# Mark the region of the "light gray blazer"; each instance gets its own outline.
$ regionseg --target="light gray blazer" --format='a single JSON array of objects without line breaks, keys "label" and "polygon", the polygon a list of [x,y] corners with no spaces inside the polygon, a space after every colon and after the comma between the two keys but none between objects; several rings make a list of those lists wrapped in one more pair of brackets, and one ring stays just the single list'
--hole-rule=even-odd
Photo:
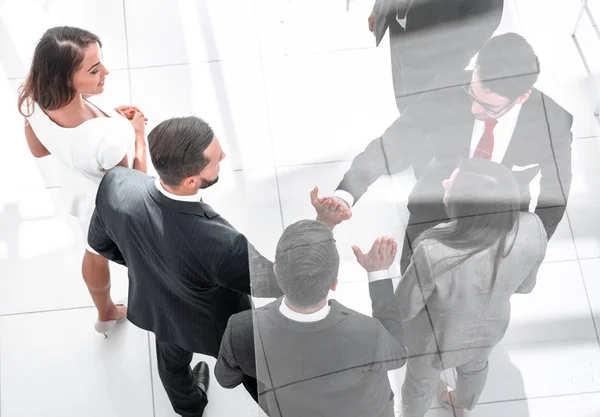
[{"label": "light gray blazer", "polygon": [[[540,218],[533,213],[521,212],[517,236],[510,254],[500,262],[494,288],[488,303],[488,297],[497,245],[488,248],[447,271],[445,269],[468,251],[456,250],[434,240],[425,240],[416,247],[410,264],[395,291],[395,295],[403,324],[403,341],[409,352],[410,357],[422,355],[420,359],[439,369],[445,369],[462,365],[474,357],[490,351],[504,336],[510,320],[510,297],[516,293],[524,294],[532,291],[536,282],[536,275],[545,255],[547,243],[546,233]],[[516,228],[508,235],[507,244],[513,241]]]}]

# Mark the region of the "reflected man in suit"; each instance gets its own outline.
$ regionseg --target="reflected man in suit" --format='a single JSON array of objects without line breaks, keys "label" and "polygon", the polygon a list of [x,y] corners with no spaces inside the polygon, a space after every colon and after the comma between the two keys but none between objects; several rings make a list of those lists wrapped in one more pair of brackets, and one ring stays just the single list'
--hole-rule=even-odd
[{"label": "reflected man in suit", "polygon": [[393,417],[393,396],[387,372],[405,365],[407,352],[403,345],[386,330],[389,322],[379,322],[379,316],[369,317],[352,310],[334,300],[326,300],[329,290],[336,290],[340,259],[331,229],[319,221],[302,220],[287,227],[277,244],[275,273],[285,296],[261,308],[234,315],[230,318],[215,369],[215,375],[220,384],[227,388],[233,388],[248,379],[258,379],[260,405],[272,417],[296,417],[313,416],[346,417],[352,416]]},{"label": "reflected man in suit", "polygon": [[[548,239],[552,237],[565,212],[572,176],[571,170],[572,116],[549,97],[533,87],[539,75],[539,61],[532,48],[524,38],[513,32],[491,38],[479,53],[475,69],[445,76],[434,84],[441,86],[421,96],[378,138],[372,141],[363,152],[356,156],[332,197],[312,201],[316,210],[338,223],[351,217],[351,208],[380,176],[395,174],[412,165],[417,175],[417,183],[409,195],[408,208],[410,215],[406,231],[401,262],[402,273],[406,270],[414,242],[423,231],[448,220],[444,206],[442,181],[449,176],[462,159],[473,157],[488,159],[502,164],[513,172],[519,186],[522,211],[528,211],[531,203],[530,182],[540,174],[540,192],[534,212],[542,219]],[[338,204],[325,210],[322,200]]]}]

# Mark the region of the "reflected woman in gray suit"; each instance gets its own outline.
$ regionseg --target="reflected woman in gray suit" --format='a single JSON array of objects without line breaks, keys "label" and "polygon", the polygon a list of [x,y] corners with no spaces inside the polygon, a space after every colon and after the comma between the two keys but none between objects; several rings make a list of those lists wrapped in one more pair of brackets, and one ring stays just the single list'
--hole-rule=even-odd
[{"label": "reflected woman in gray suit", "polygon": [[[430,407],[437,383],[441,403],[457,416],[464,416],[476,405],[487,379],[489,357],[493,348],[503,337],[510,321],[510,298],[514,293],[530,293],[535,285],[537,272],[545,256],[547,237],[541,220],[533,213],[519,211],[519,189],[511,172],[502,165],[484,159],[470,159],[464,161],[444,183],[445,193],[444,202],[451,221],[423,232],[416,242],[409,267],[401,279],[393,297],[391,275],[372,272],[388,269],[393,262],[397,243],[390,238],[379,238],[366,256],[358,248],[354,248],[358,261],[369,272],[370,288],[374,313],[387,315],[388,330],[396,335],[409,350],[406,378],[402,389],[403,417],[423,417]],[[442,370],[456,368],[457,380],[456,390],[439,383]]]}]

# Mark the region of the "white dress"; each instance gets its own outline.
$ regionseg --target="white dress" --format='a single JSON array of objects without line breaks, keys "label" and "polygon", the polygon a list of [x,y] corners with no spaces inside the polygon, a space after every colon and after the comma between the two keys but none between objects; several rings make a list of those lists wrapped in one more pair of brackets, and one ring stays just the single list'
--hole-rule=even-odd
[{"label": "white dress", "polygon": [[99,117],[88,120],[74,128],[64,128],[54,123],[42,109],[34,102],[33,114],[27,119],[37,137],[50,153],[60,161],[64,168],[61,174],[62,189],[70,209],[70,213],[78,218],[86,244],[86,249],[95,252],[87,243],[87,233],[95,205],[95,199],[98,187],[105,171],[115,166],[127,155],[130,169],[132,164],[135,150],[135,132],[130,121],[120,115],[113,109],[107,106],[103,106],[97,99],[87,101],[109,117]]}]

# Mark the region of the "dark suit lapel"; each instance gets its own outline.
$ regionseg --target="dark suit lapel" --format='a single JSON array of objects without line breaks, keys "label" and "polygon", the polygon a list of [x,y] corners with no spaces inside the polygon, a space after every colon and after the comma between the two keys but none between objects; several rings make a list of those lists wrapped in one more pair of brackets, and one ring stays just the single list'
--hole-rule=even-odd
[{"label": "dark suit lapel", "polygon": [[524,167],[535,163],[539,163],[544,153],[544,149],[540,149],[543,138],[548,137],[547,128],[542,105],[541,94],[538,90],[533,90],[530,99],[523,104],[508,148],[502,163],[510,169],[515,165]]}]

